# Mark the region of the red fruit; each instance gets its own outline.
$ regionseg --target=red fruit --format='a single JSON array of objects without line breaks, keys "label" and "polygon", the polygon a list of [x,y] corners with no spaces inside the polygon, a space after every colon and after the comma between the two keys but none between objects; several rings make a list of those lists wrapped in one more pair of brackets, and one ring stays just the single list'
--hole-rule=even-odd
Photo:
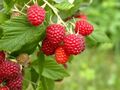
[{"label": "red fruit", "polygon": [[43,53],[47,55],[51,55],[54,54],[55,50],[56,49],[58,45],[52,45],[50,41],[46,38],[45,38],[42,43],[42,49]]},{"label": "red fruit", "polygon": [[77,14],[73,17],[78,18],[85,20],[87,20],[87,16],[83,13],[79,13]]},{"label": "red fruit", "polygon": [[22,82],[23,78],[21,74],[20,73],[17,77],[8,81],[7,80],[7,85],[10,89],[11,90],[22,90]]},{"label": "red fruit", "polygon": [[41,24],[42,24],[43,20],[44,22],[45,16],[45,10],[41,7],[36,4],[31,6],[30,6],[27,11],[27,16],[28,20],[32,25],[37,26]]},{"label": "red fruit", "polygon": [[5,52],[4,51],[0,51],[0,64],[4,62],[5,58]]},{"label": "red fruit", "polygon": [[80,35],[71,34],[67,35],[64,39],[64,45],[65,51],[69,54],[71,54],[76,55],[81,53],[85,48],[85,42],[84,37]]},{"label": "red fruit", "polygon": [[49,39],[52,44],[60,44],[58,43],[62,42],[63,39],[65,34],[65,29],[62,25],[58,24],[53,24],[49,26],[48,26],[46,30],[46,35],[48,39]]},{"label": "red fruit", "polygon": [[84,20],[80,20],[82,21],[77,21],[75,25],[75,30],[76,34],[77,32],[82,35],[85,36],[89,35],[93,32],[94,28],[91,24]]},{"label": "red fruit", "polygon": [[65,63],[64,65],[63,63],[64,68],[67,69],[68,67],[69,66]]},{"label": "red fruit", "polygon": [[3,81],[3,80],[0,76],[0,85]]},{"label": "red fruit", "polygon": [[61,64],[65,64],[68,60],[69,59],[69,55],[67,55],[65,51],[63,46],[61,46],[57,48],[55,52],[55,59],[57,62],[57,63]]},{"label": "red fruit", "polygon": [[17,63],[10,61],[7,61],[3,62],[0,66],[0,77],[4,79],[10,79],[17,76],[20,72],[20,67]]},{"label": "red fruit", "polygon": [[2,87],[0,87],[0,90],[8,90],[10,89],[6,86]]}]

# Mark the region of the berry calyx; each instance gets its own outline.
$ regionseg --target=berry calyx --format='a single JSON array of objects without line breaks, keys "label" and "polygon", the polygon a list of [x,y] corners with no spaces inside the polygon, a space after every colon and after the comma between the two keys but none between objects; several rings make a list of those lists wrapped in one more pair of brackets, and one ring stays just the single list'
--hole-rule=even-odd
[{"label": "berry calyx", "polygon": [[64,38],[64,47],[66,52],[70,55],[76,55],[81,53],[85,48],[85,42],[84,37],[80,35],[70,34],[68,35]]},{"label": "berry calyx", "polygon": [[77,21],[75,25],[75,32],[80,34],[84,36],[90,35],[93,31],[94,29],[93,25],[92,25],[86,21],[84,20],[79,20],[81,21]]},{"label": "berry calyx", "polygon": [[43,23],[43,22],[45,18],[45,10],[41,7],[36,4],[31,6],[30,6],[27,11],[27,16],[28,20],[32,25],[37,26]]},{"label": "berry calyx", "polygon": [[46,36],[52,44],[60,44],[58,43],[62,42],[63,39],[65,35],[65,27],[59,24],[51,24],[53,25],[49,25],[46,30]]},{"label": "berry calyx", "polygon": [[52,45],[52,44],[46,37],[42,42],[42,48],[41,48],[44,54],[48,56],[49,55],[53,55],[55,51],[55,49],[56,49],[58,45],[56,44],[57,45]]},{"label": "berry calyx", "polygon": [[69,54],[68,56],[64,49],[64,46],[61,46],[57,48],[55,52],[55,58],[56,62],[60,64],[64,64],[68,61],[69,57]]}]

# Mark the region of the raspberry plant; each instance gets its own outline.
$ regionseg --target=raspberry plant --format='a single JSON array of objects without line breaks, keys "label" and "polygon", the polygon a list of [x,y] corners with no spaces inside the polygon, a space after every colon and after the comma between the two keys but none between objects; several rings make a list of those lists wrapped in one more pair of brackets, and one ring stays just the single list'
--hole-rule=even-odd
[{"label": "raspberry plant", "polygon": [[[95,29],[94,25],[90,23],[88,23],[89,18],[84,14],[79,14],[83,11],[80,10],[80,6],[82,6],[82,1],[78,0],[73,0],[73,2],[64,0],[59,2],[57,1],[59,0],[48,0],[50,1],[44,0],[3,0],[1,8],[0,17],[2,17],[0,21],[0,89],[5,88],[5,90],[53,90],[54,88],[55,81],[61,80],[65,77],[71,76],[70,75],[66,68],[70,61],[72,61],[70,57],[80,54],[84,51],[86,47],[90,45],[94,46],[96,44],[93,42],[101,42],[103,41],[99,38],[104,36],[107,37],[105,34]],[[107,41],[109,39],[108,38],[105,40]]]}]

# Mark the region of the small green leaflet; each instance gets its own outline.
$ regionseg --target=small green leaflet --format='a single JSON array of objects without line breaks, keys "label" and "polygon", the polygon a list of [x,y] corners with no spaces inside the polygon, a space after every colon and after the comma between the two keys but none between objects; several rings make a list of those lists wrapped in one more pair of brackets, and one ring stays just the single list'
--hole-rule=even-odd
[{"label": "small green leaflet", "polygon": [[43,76],[54,80],[63,79],[65,77],[69,76],[69,75],[65,69],[63,69],[65,68],[55,62],[56,61],[52,58],[47,57],[45,63],[44,69],[42,74]]},{"label": "small green leaflet", "polygon": [[61,10],[68,10],[72,8],[73,6],[74,8],[74,4],[68,3],[70,2],[66,1],[58,4],[55,4],[55,7]]},{"label": "small green leaflet", "polygon": [[[33,50],[37,45],[39,42],[41,38],[42,34],[45,30],[44,26],[42,25],[38,27],[35,27],[30,24],[27,20],[25,16],[19,16],[21,17],[17,17],[6,22],[2,25],[1,26],[3,30],[3,35],[0,40],[0,50],[6,50],[4,51],[14,52],[18,50],[24,49],[25,46],[25,49],[26,50],[21,50],[25,52],[26,51],[33,51]],[[28,47],[26,47],[27,44]]]},{"label": "small green leaflet", "polygon": [[55,86],[54,80],[52,80],[50,79],[45,77],[41,77],[41,80],[38,81],[38,85],[36,89],[34,90],[54,90],[54,86]]},{"label": "small green leaflet", "polygon": [[88,38],[94,40],[96,42],[101,42],[99,43],[104,42],[110,42],[110,41],[109,37],[105,34],[105,32],[98,30],[94,30],[92,34],[93,35],[88,36]]},{"label": "small green leaflet", "polygon": [[5,14],[1,12],[0,13],[0,24],[1,24],[5,21],[9,19],[9,15]]}]

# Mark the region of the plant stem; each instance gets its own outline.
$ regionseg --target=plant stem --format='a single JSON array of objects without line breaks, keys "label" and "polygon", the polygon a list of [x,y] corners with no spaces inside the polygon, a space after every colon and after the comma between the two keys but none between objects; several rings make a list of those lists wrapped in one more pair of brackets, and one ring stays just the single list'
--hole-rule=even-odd
[{"label": "plant stem", "polygon": [[61,18],[58,13],[58,9],[57,9],[50,4],[47,0],[43,0],[53,11],[56,15],[62,24],[66,27],[67,27],[63,20]]},{"label": "plant stem", "polygon": [[27,5],[31,2],[33,1],[31,0],[25,4],[21,10],[21,13],[23,11],[26,6],[27,8]]},{"label": "plant stem", "polygon": [[14,9],[11,11],[19,12],[21,14],[26,15],[26,14],[22,12],[14,5]]}]

